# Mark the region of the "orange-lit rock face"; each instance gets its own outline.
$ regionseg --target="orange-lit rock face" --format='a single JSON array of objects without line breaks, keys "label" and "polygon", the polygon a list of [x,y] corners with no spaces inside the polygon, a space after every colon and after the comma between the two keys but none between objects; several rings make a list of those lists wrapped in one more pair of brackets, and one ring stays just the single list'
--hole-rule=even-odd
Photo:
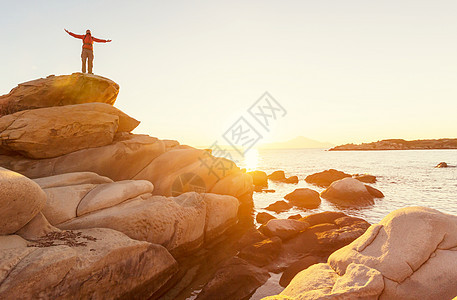
[{"label": "orange-lit rock face", "polygon": [[9,94],[0,96],[0,115],[4,115],[27,109],[33,109],[45,107],[68,105],[95,102],[99,102],[113,105],[119,92],[119,85],[111,80],[100,76],[80,73],[75,73],[70,75],[54,76],[52,75],[47,77],[19,84],[16,88],[12,89]]}]

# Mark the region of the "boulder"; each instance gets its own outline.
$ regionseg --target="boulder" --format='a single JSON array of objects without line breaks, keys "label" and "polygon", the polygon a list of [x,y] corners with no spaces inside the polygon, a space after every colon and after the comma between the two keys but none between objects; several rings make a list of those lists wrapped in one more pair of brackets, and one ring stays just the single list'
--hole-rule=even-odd
[{"label": "boulder", "polygon": [[140,123],[108,104],[96,103],[84,104],[45,108],[23,111],[9,115],[0,118],[0,137],[2,149],[19,153],[27,157],[36,159],[56,157],[83,149],[104,146],[112,143],[115,132],[130,132]]},{"label": "boulder", "polygon": [[68,299],[102,299],[109,295],[114,298],[148,298],[165,284],[177,270],[177,264],[173,257],[161,246],[133,240],[121,233],[113,230],[96,228],[75,232],[67,231],[47,236],[28,247],[0,250],[0,299],[17,299],[19,290],[21,299],[55,299],[59,298]]},{"label": "boulder", "polygon": [[376,176],[367,174],[356,174],[352,177],[362,182],[367,183],[375,183],[377,181]]},{"label": "boulder", "polygon": [[388,215],[379,223],[370,227],[362,236],[347,246],[337,251],[330,256],[328,262],[331,267],[340,276],[347,273],[351,264],[361,264],[369,268],[378,270],[384,278],[385,286],[383,290],[378,293],[378,297],[388,299],[450,299],[457,295],[457,251],[457,216],[445,214],[433,209],[422,207],[409,207],[394,211]]},{"label": "boulder", "polygon": [[256,216],[256,221],[260,224],[264,224],[268,222],[268,221],[272,219],[276,219],[275,217],[268,213],[264,212],[259,212]]},{"label": "boulder", "polygon": [[221,195],[206,193],[202,195],[206,205],[205,230],[205,241],[209,241],[219,236],[232,226],[236,224],[238,218],[237,218],[239,203],[238,199],[232,196],[226,195]]},{"label": "boulder", "polygon": [[74,185],[91,184],[95,184],[110,183],[114,181],[109,178],[102,176],[92,172],[74,172],[72,173],[68,173],[64,174],[45,177],[33,179],[42,189],[46,189],[55,187],[70,186]]},{"label": "boulder", "polygon": [[222,265],[216,272],[213,277],[203,288],[196,299],[202,300],[207,299],[213,300],[214,299],[245,299],[254,292],[257,288],[265,283],[270,276],[268,272],[265,270],[250,264],[244,260],[239,258],[232,258]]},{"label": "boulder", "polygon": [[448,164],[445,162],[441,162],[434,167],[436,168],[444,168],[448,167]]},{"label": "boulder", "polygon": [[296,215],[292,215],[287,218],[290,219],[299,220],[303,218],[304,217],[300,214],[294,214]]},{"label": "boulder", "polygon": [[292,205],[282,200],[281,200],[272,204],[265,208],[267,210],[273,211],[277,213],[283,212],[288,210],[293,207],[292,206]]},{"label": "boulder", "polygon": [[253,179],[253,183],[255,186],[262,187],[268,187],[268,182],[267,175],[265,172],[261,171],[253,171],[251,172],[246,173],[250,175],[251,175]]},{"label": "boulder", "polygon": [[237,249],[242,249],[246,247],[247,246],[260,242],[267,239],[267,237],[257,229],[253,227],[246,231],[246,232],[237,242]]},{"label": "boulder", "polygon": [[309,227],[308,223],[297,220],[289,219],[273,219],[269,221],[259,229],[267,236],[271,237],[276,236],[284,240],[289,239]]},{"label": "boulder", "polygon": [[269,175],[268,174],[268,179],[272,180],[273,181],[285,181],[286,179],[284,171],[280,170],[276,171],[275,171]]},{"label": "boulder", "polygon": [[[75,172],[92,172],[109,178],[116,181],[123,180],[132,179],[157,157],[165,152],[165,143],[156,138],[144,135],[122,134],[117,134],[114,140],[113,144],[101,147],[85,149],[70,153],[59,157],[39,160],[29,159],[19,156],[0,156],[0,165],[20,173],[30,178],[37,178]],[[148,179],[146,178],[137,178],[140,179]]]},{"label": "boulder", "polygon": [[321,197],[326,199],[329,201],[341,206],[368,206],[374,204],[374,198],[372,194],[368,191],[365,185],[361,182],[353,178],[345,178],[334,182],[325,190],[321,193]]},{"label": "boulder", "polygon": [[343,213],[341,212],[325,211],[327,212],[323,212],[310,215],[306,216],[300,220],[307,222],[307,223],[311,224],[309,225],[312,226],[325,223],[334,223],[335,220],[339,218],[347,216]]},{"label": "boulder", "polygon": [[0,235],[12,234],[24,226],[40,212],[46,203],[46,195],[40,187],[34,182],[26,177],[14,172],[0,167]]},{"label": "boulder", "polygon": [[0,96],[0,115],[12,114],[18,111],[47,107],[87,103],[92,102],[99,102],[113,105],[119,92],[119,85],[109,79],[96,75],[77,73],[69,75],[55,76],[53,75],[43,78],[19,84],[16,88],[12,89],[9,94]]},{"label": "boulder", "polygon": [[284,180],[285,183],[293,184],[297,184],[299,181],[298,176],[291,176]]},{"label": "boulder", "polygon": [[299,188],[288,194],[283,198],[287,200],[291,203],[296,206],[305,208],[312,209],[316,208],[320,206],[321,200],[318,192],[315,191],[307,188]]},{"label": "boulder", "polygon": [[82,184],[78,185],[54,187],[44,189],[47,197],[47,200],[42,212],[47,219],[51,224],[56,225],[70,220],[77,217],[77,208],[81,201],[90,191],[97,186],[94,184]]},{"label": "boulder", "polygon": [[279,254],[281,250],[282,240],[278,237],[275,236],[259,242],[249,245],[245,247],[239,252],[238,256],[243,259],[257,266],[261,267],[266,265],[275,259]]},{"label": "boulder", "polygon": [[265,300],[284,299],[371,299],[379,299],[377,297],[384,287],[384,283],[383,278],[379,271],[367,267],[363,265],[353,264],[348,268],[348,272],[343,276],[339,276],[326,264],[321,263],[313,265],[296,275],[288,286],[278,295],[264,298]]},{"label": "boulder", "polygon": [[321,260],[317,257],[310,255],[309,255],[293,263],[285,270],[280,279],[279,283],[282,287],[286,287],[291,281],[295,276],[295,275],[311,266],[320,262]]},{"label": "boulder", "polygon": [[154,187],[151,182],[144,180],[125,180],[116,182],[102,184],[98,185],[89,191],[82,199],[77,206],[76,215],[79,216],[98,210],[111,207],[130,199],[134,198],[143,194],[152,193]]},{"label": "boulder", "polygon": [[305,178],[305,181],[309,183],[314,184],[321,187],[328,187],[332,182],[337,181],[347,177],[351,177],[351,175],[334,169],[330,169],[321,172],[310,175]]},{"label": "boulder", "polygon": [[368,185],[365,185],[366,188],[369,193],[375,198],[384,198],[384,194],[382,192],[375,188]]},{"label": "boulder", "polygon": [[61,229],[73,229],[71,230],[90,228],[110,228],[124,233],[131,238],[138,240],[147,241],[156,244],[161,244],[174,254],[178,255],[182,253],[191,251],[201,246],[204,240],[204,236],[206,221],[206,204],[201,195],[196,193],[186,193],[177,197],[149,196],[135,198],[112,207],[96,211],[57,225]]}]

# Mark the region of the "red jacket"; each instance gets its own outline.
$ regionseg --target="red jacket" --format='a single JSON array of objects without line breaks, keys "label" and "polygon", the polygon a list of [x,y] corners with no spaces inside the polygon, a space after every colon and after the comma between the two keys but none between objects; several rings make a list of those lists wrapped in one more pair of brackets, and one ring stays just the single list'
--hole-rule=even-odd
[{"label": "red jacket", "polygon": [[67,33],[76,38],[84,40],[83,41],[83,49],[86,49],[93,50],[93,42],[105,43],[109,41],[102,39],[100,39],[96,38],[88,34],[84,35],[78,35],[71,32],[69,32]]}]

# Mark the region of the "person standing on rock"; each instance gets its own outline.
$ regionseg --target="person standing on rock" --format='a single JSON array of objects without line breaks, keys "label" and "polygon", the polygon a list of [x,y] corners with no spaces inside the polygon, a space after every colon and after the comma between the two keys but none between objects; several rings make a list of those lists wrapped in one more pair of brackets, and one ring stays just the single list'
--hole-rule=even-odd
[{"label": "person standing on rock", "polygon": [[86,30],[86,34],[84,35],[79,35],[71,32],[66,29],[64,29],[68,34],[75,38],[82,39],[83,43],[81,56],[82,62],[82,73],[86,73],[86,61],[88,61],[88,72],[89,74],[93,74],[93,61],[94,57],[93,50],[93,44],[94,42],[105,43],[111,42],[111,40],[109,40],[99,39],[92,36],[90,30]]}]

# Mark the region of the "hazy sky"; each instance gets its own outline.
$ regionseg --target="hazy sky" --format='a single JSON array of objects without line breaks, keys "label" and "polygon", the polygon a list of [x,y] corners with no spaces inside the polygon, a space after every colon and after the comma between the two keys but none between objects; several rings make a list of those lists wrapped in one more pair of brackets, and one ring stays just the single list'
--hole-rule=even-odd
[{"label": "hazy sky", "polygon": [[5,94],[18,83],[53,74],[60,75],[80,71],[81,41],[68,36],[63,29],[82,34],[89,28],[95,37],[114,40],[109,44],[95,44],[94,73],[114,79],[122,87],[115,106],[143,122],[135,132],[179,141],[193,145],[208,145],[219,138],[267,90],[287,111],[287,115],[276,122],[268,135],[263,132],[265,142],[287,140],[300,135],[319,140],[337,143],[372,141],[387,138],[419,139],[424,138],[457,137],[457,1],[327,1],[323,0],[305,1],[81,1],[1,1],[2,16],[0,23],[2,29],[0,94]]}]

